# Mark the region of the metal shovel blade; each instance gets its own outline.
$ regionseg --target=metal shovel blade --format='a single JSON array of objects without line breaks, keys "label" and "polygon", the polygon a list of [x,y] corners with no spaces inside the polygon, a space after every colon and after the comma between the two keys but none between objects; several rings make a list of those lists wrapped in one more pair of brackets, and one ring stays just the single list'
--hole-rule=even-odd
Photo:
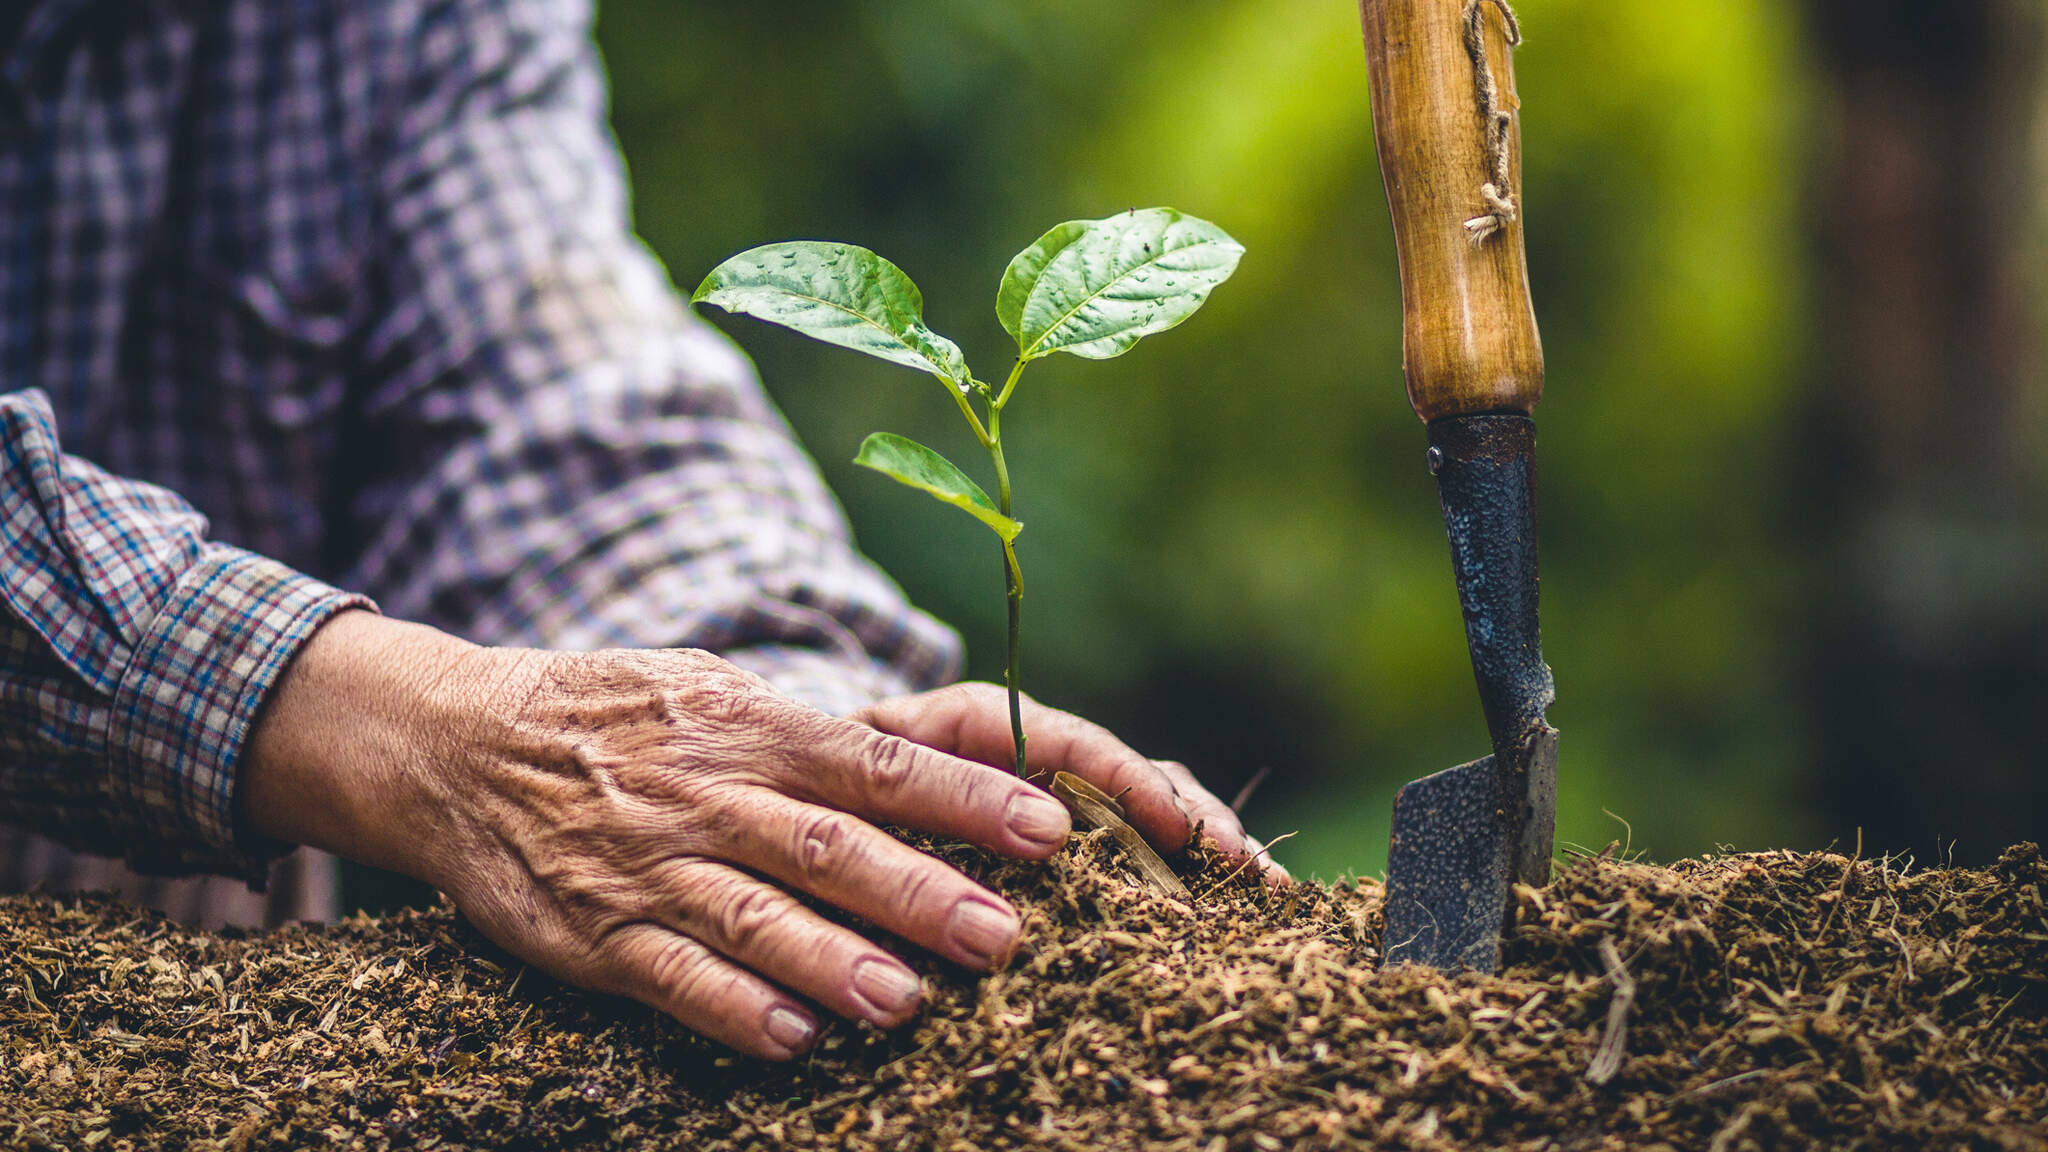
[{"label": "metal shovel blade", "polygon": [[1417,963],[1444,970],[1467,968],[1491,973],[1499,969],[1501,935],[1515,882],[1543,883],[1547,876],[1554,826],[1557,732],[1541,725],[1512,754],[1520,762],[1505,765],[1493,755],[1408,783],[1397,793],[1394,806],[1388,876],[1400,879],[1386,890],[1384,949],[1386,964]]}]

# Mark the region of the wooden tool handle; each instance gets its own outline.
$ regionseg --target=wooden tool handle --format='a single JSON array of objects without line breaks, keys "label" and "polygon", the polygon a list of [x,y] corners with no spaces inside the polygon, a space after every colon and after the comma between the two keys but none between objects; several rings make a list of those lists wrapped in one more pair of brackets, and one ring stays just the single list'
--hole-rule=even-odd
[{"label": "wooden tool handle", "polygon": [[1403,291],[1405,376],[1411,405],[1424,421],[1482,413],[1530,412],[1542,393],[1542,353],[1529,292],[1520,213],[1520,136],[1511,55],[1519,34],[1507,5],[1496,0],[1360,0],[1379,162],[1395,228]]}]

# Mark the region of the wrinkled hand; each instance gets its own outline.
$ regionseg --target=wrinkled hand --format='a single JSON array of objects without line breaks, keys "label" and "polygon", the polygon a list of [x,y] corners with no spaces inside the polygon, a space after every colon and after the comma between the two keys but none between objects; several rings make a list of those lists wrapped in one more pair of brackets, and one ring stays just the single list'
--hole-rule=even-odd
[{"label": "wrinkled hand", "polygon": [[[1026,759],[1030,779],[1046,786],[1057,770],[1079,775],[1120,801],[1131,825],[1159,850],[1170,856],[1188,844],[1197,829],[1228,858],[1255,856],[1268,879],[1278,884],[1290,880],[1283,868],[1264,855],[1265,848],[1245,833],[1234,811],[1198,783],[1181,762],[1146,759],[1103,728],[1077,716],[1040,705],[1026,696],[1021,707],[1027,738]],[[1005,689],[989,683],[964,683],[926,693],[887,700],[856,713],[853,718],[884,732],[978,762],[1011,769],[1015,758]]]},{"label": "wrinkled hand", "polygon": [[[710,654],[688,650],[573,653],[477,648],[427,628],[346,612],[316,632],[265,705],[243,766],[237,801],[251,833],[320,846],[439,886],[487,937],[553,975],[584,987],[623,994],[670,1013],[692,1029],[754,1055],[783,1059],[807,1049],[819,1027],[809,1003],[888,1027],[906,1020],[921,998],[916,975],[882,948],[810,910],[791,893],[800,890],[960,964],[992,969],[1014,949],[1020,921],[1004,900],[876,828],[886,822],[959,838],[1014,857],[1046,858],[1070,831],[1065,809],[1038,788],[986,763],[992,714],[1009,740],[999,692],[971,686],[883,703],[850,720],[831,717],[779,696],[761,680]],[[1083,721],[1033,707],[1034,764],[1077,771],[1127,800],[1135,826],[1171,850],[1185,841],[1191,817],[1203,820],[1228,851],[1243,836],[1221,806],[1175,766],[1153,765]]]}]

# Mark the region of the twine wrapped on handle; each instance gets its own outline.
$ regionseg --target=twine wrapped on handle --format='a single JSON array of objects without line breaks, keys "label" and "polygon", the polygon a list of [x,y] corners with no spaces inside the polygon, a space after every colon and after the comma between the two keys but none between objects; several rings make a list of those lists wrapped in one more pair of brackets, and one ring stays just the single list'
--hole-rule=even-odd
[{"label": "twine wrapped on handle", "polygon": [[1465,221],[1464,226],[1475,244],[1481,243],[1518,218],[1518,208],[1511,192],[1510,159],[1513,110],[1502,107],[1499,89],[1486,52],[1484,10],[1491,5],[1503,16],[1508,44],[1511,50],[1522,42],[1518,20],[1506,0],[1469,0],[1464,12],[1464,44],[1473,64],[1480,113],[1485,126],[1487,156],[1489,163],[1488,179],[1480,188],[1481,199],[1489,211]]}]

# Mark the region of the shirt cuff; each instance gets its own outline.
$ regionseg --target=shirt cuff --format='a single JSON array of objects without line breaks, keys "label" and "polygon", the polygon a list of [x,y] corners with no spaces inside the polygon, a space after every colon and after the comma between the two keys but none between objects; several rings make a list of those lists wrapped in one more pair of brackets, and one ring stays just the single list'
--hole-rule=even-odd
[{"label": "shirt cuff", "polygon": [[151,840],[130,847],[126,857],[137,870],[169,872],[212,871],[238,876],[260,889],[269,863],[292,846],[238,835],[232,810],[238,760],[260,707],[293,655],[320,625],[341,610],[376,607],[364,597],[341,591],[272,560],[228,546],[212,545],[202,559],[185,572],[137,644],[114,697],[107,736],[114,802],[129,827],[149,830]]},{"label": "shirt cuff", "polygon": [[806,647],[778,645],[757,645],[721,653],[728,661],[767,680],[780,693],[834,716],[843,716],[888,697],[909,694],[919,688],[893,666],[873,659],[858,659]]}]

